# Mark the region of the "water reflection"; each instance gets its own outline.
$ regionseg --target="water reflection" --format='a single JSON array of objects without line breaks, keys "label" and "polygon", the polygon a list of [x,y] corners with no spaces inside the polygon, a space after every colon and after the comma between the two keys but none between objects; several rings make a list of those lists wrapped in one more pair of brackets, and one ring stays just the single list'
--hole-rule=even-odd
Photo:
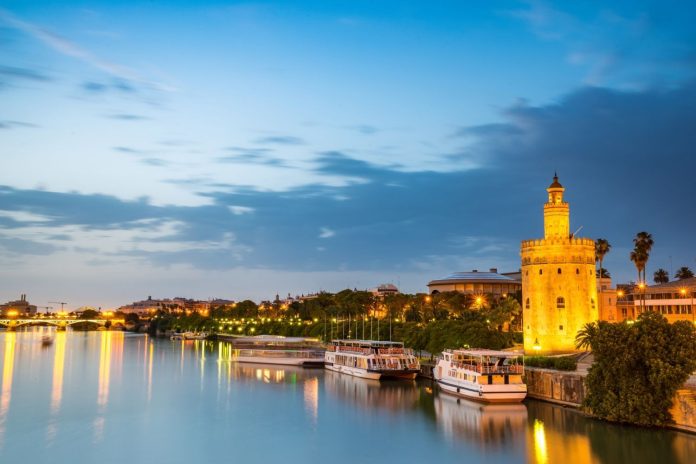
[{"label": "water reflection", "polygon": [[527,407],[522,404],[483,404],[456,398],[450,395],[441,393],[434,396],[434,405],[437,424],[441,427],[445,435],[450,441],[455,443],[464,441],[483,449],[498,449],[503,446],[520,448],[524,448],[524,432],[527,422]]},{"label": "water reflection", "polygon": [[336,397],[343,401],[351,402],[365,411],[372,412],[383,410],[394,412],[417,408],[421,391],[415,387],[415,382],[397,380],[381,382],[377,380],[365,379],[326,370],[324,374],[324,382],[327,395]]},{"label": "water reflection", "polygon": [[[315,369],[234,362],[229,344],[195,341],[183,343],[115,332],[58,332],[51,347],[40,349],[41,328],[32,332],[0,333],[0,462],[69,462],[85,464],[113,459],[127,442],[133,463],[156,462],[179,463],[225,461],[233,444],[235,456],[244,462],[276,462],[296,453],[308,453],[317,462],[353,463],[357,460],[419,462],[528,463],[691,463],[696,452],[696,437],[663,430],[617,426],[589,419],[577,411],[532,401],[515,405],[484,405],[442,394],[429,382],[377,382]],[[355,443],[365,443],[364,455],[356,454]],[[74,450],[75,437],[79,437],[79,453]],[[370,443],[390,444],[370,449]],[[693,396],[683,399],[688,407]]]},{"label": "water reflection", "polygon": [[3,364],[2,386],[0,392],[0,446],[2,446],[3,440],[11,398],[15,355],[16,333],[12,332],[5,332],[5,338]]}]

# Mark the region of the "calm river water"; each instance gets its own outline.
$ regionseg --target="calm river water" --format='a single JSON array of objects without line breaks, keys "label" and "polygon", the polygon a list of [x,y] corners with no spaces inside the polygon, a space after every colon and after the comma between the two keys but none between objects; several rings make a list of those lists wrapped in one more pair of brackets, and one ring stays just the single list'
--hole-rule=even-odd
[{"label": "calm river water", "polygon": [[[216,463],[220,462],[261,463],[299,462],[308,463],[370,463],[374,462],[463,463],[696,463],[696,436],[676,432],[615,426],[586,418],[574,411],[534,401],[512,406],[486,406],[457,400],[437,392],[429,382],[373,382],[318,370],[232,363],[226,343],[172,341],[119,332],[54,332],[46,327],[23,332],[0,332],[1,389],[0,394],[0,463]],[[42,334],[55,334],[55,343],[46,349],[41,346]]]}]

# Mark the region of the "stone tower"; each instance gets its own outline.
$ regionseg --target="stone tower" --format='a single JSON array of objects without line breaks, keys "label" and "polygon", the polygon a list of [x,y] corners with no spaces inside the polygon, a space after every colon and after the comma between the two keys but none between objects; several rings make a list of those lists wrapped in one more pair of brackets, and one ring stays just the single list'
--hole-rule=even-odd
[{"label": "stone tower", "polygon": [[544,239],[529,240],[521,242],[522,276],[522,298],[524,329],[524,346],[526,354],[568,352],[575,351],[575,335],[586,323],[598,320],[598,309],[595,270],[595,245],[592,239],[574,237],[570,232],[570,218],[569,205],[563,199],[565,188],[560,184],[556,175],[548,189],[548,201],[544,206]]}]

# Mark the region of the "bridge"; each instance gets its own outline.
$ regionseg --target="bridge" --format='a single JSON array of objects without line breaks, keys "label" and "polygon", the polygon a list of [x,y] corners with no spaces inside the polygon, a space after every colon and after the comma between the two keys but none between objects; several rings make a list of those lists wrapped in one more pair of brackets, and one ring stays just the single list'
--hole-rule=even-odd
[{"label": "bridge", "polygon": [[65,330],[69,326],[81,323],[88,323],[98,325],[104,327],[107,325],[107,321],[112,326],[121,325],[125,325],[125,320],[117,318],[101,319],[80,319],[68,317],[62,317],[60,318],[0,318],[0,326],[6,327],[8,331],[13,331],[18,327],[32,325],[47,325],[56,326],[58,330]]}]

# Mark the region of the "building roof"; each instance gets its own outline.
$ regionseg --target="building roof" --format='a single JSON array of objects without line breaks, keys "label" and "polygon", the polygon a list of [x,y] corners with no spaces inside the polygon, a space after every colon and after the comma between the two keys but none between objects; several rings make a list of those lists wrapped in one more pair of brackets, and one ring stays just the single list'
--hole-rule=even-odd
[{"label": "building roof", "polygon": [[434,280],[428,283],[428,285],[448,283],[520,283],[519,281],[511,277],[494,272],[479,272],[475,270],[470,272],[456,272],[440,279]]},{"label": "building roof", "polygon": [[553,180],[552,184],[549,187],[549,189],[558,188],[563,188],[563,186],[559,183],[557,174],[555,174]]},{"label": "building roof", "polygon": [[[671,281],[666,283],[647,286],[646,291],[650,293],[657,293],[665,291],[668,292],[679,292],[679,290],[683,288],[688,289],[696,289],[696,277],[692,277],[690,278],[686,278],[684,279]],[[635,288],[633,292],[638,292]]]}]

